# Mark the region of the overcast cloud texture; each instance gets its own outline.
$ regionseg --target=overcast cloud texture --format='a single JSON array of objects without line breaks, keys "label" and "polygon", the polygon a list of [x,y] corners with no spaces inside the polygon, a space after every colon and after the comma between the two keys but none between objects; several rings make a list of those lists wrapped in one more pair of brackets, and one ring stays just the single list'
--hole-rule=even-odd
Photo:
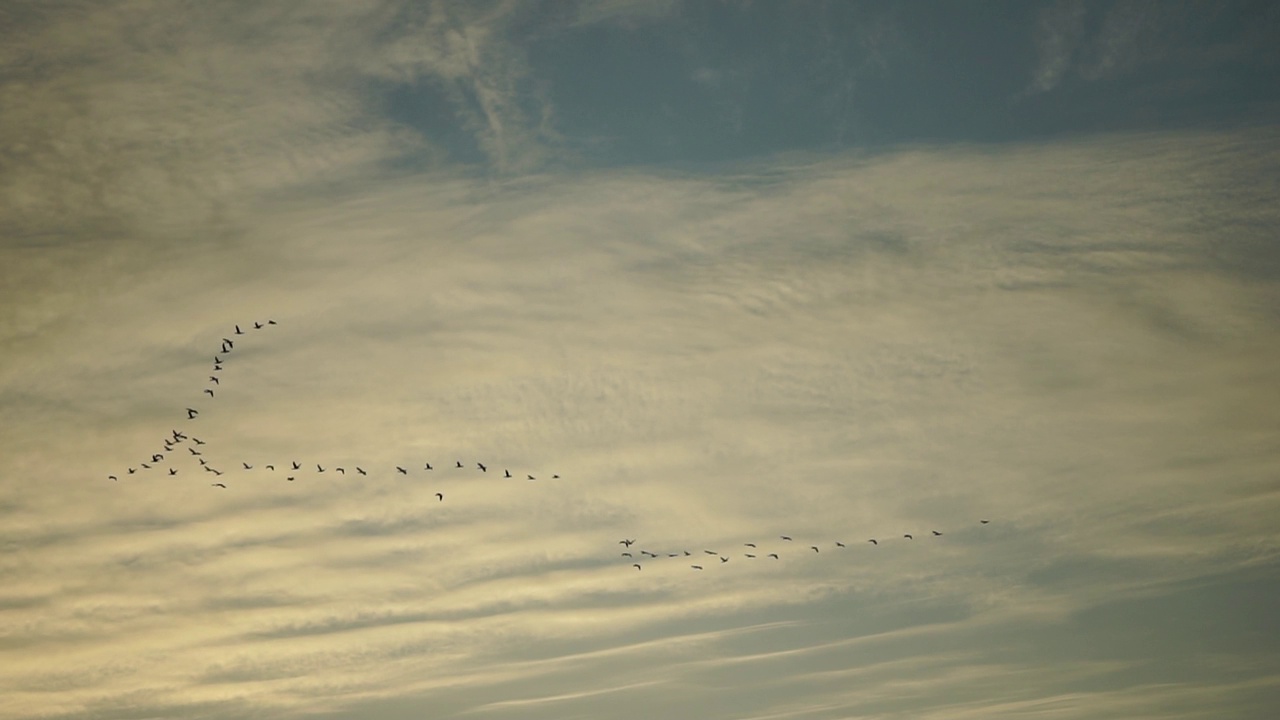
[{"label": "overcast cloud texture", "polygon": [[7,2],[0,12],[0,718],[317,718],[1094,720],[1272,718],[1280,704],[1280,201],[1280,7],[1271,2],[397,2]]}]

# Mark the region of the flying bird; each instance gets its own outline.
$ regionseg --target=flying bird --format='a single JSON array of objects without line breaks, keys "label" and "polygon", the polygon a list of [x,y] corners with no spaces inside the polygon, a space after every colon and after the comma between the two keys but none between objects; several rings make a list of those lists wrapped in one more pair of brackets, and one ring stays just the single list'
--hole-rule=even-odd
[{"label": "flying bird", "polygon": [[878,543],[876,539],[869,539],[868,542],[874,545],[878,545]]},{"label": "flying bird", "polygon": [[341,467],[336,467],[335,470],[345,475],[345,468]]},{"label": "flying bird", "polygon": [[536,478],[535,477],[531,475],[527,475],[527,479],[530,481],[536,480]]},{"label": "flying bird", "polygon": [[504,478],[510,478],[512,477],[509,471],[510,470],[504,470]]},{"label": "flying bird", "polygon": [[215,365],[221,364],[223,362],[222,359],[215,355],[215,359],[214,361]]},{"label": "flying bird", "polygon": [[775,559],[779,559],[779,555],[775,553],[771,553],[767,556]]},{"label": "flying bird", "polygon": [[713,555],[718,555],[718,551],[704,550],[705,555],[706,554]]},{"label": "flying bird", "polygon": [[189,447],[188,449],[190,453],[194,456],[199,456],[202,454],[194,448],[193,447]]},{"label": "flying bird", "polygon": [[196,443],[194,444],[201,445],[206,444],[206,443],[198,438],[192,438],[192,440]]},{"label": "flying bird", "polygon": [[242,462],[242,466],[243,465],[245,470],[253,469],[251,468],[254,466]]},{"label": "flying bird", "polygon": [[637,563],[633,565],[637,570],[641,570],[641,565]]},{"label": "flying bird", "polygon": [[193,419],[199,414],[197,410],[190,408],[186,408],[188,415],[188,419]]},{"label": "flying bird", "polygon": [[456,468],[462,468],[464,467],[460,460],[456,461]]},{"label": "flying bird", "polygon": [[177,470],[173,468],[170,468],[168,472],[169,476],[173,476],[177,474]]},{"label": "flying bird", "polygon": [[627,557],[633,557],[633,554],[629,552],[624,552],[620,554],[622,555],[620,556]]},{"label": "flying bird", "polygon": [[425,470],[429,470],[427,471],[433,470],[432,466],[429,462],[425,464]]},{"label": "flying bird", "polygon": [[438,501],[443,501],[443,493],[439,492],[435,493],[435,494],[438,499]]},{"label": "flying bird", "polygon": [[729,558],[721,556],[718,556],[722,564],[728,562]]},{"label": "flying bird", "polygon": [[214,483],[210,485],[216,487],[220,487],[226,490],[227,486],[223,483],[218,482],[220,483]]},{"label": "flying bird", "polygon": [[129,467],[127,470],[128,474],[135,474],[136,472],[136,468]]},{"label": "flying bird", "polygon": [[835,545],[842,548],[846,547],[844,543],[837,541],[836,541]]},{"label": "flying bird", "polygon": [[691,565],[691,568],[697,570],[703,570],[703,567],[699,565]]},{"label": "flying bird", "polygon": [[648,555],[647,556],[656,558],[658,556],[657,555],[648,551],[641,550],[640,552],[644,555]]},{"label": "flying bird", "polygon": [[745,557],[750,558],[756,558],[756,555],[752,554],[745,554]]},{"label": "flying bird", "polygon": [[780,535],[781,539],[788,541],[792,541],[792,537],[788,536],[781,536]]},{"label": "flying bird", "polygon": [[619,541],[619,544],[623,544],[628,547],[636,541],[633,539],[624,539]]},{"label": "flying bird", "polygon": [[200,458],[199,461],[202,466],[207,466],[207,460],[203,458]]},{"label": "flying bird", "polygon": [[361,475],[368,475],[366,474],[368,473],[358,466],[356,468],[357,472]]},{"label": "flying bird", "polygon": [[906,539],[913,539],[913,536],[910,534],[904,534],[903,538],[904,537]]},{"label": "flying bird", "polygon": [[980,523],[985,525],[989,523],[989,520],[983,519],[979,521],[981,522]]},{"label": "flying bird", "polygon": [[276,325],[277,323],[275,320],[271,319],[270,318],[267,322],[267,324],[272,325]]},{"label": "flying bird", "polygon": [[254,321],[254,328],[257,329],[262,329],[263,325],[259,322]]},{"label": "flying bird", "polygon": [[295,481],[295,477],[291,476],[289,476],[288,478],[287,476],[287,481]]},{"label": "flying bird", "polygon": [[140,463],[141,467],[145,469],[149,469],[152,467],[146,463]]},{"label": "flying bird", "polygon": [[322,466],[321,467],[318,463],[317,466],[318,472],[322,473],[326,471],[325,470]]},{"label": "flying bird", "polygon": [[223,339],[222,337],[222,342],[228,346],[229,348],[233,348],[234,346],[234,342],[230,339],[224,337]]},{"label": "flying bird", "polygon": [[292,469],[294,470],[298,470],[300,469],[300,465],[298,462],[294,461],[292,463]]},{"label": "flying bird", "polygon": [[403,474],[407,475],[407,471],[406,469],[399,466],[396,466],[397,471]]},{"label": "flying bird", "polygon": [[108,478],[109,479],[113,481],[118,481],[118,477],[114,475],[109,475]]},{"label": "flying bird", "polygon": [[[185,439],[188,437],[184,434],[176,430],[171,430],[172,435],[175,441],[180,441]],[[189,407],[187,411],[191,411]]]},{"label": "flying bird", "polygon": [[220,379],[216,376],[211,375],[210,377],[209,375],[209,381],[214,383],[215,384],[220,384]]},{"label": "flying bird", "polygon": [[557,474],[553,474],[552,477],[552,479],[558,479],[561,477]]},{"label": "flying bird", "polygon": [[744,546],[749,547],[755,548],[758,546],[754,543],[744,543]]},{"label": "flying bird", "polygon": [[214,391],[211,389],[207,388],[203,391],[211,396],[209,397],[214,397]]},{"label": "flying bird", "polygon": [[235,334],[239,335],[243,335],[244,333],[241,329],[239,325],[235,325]]},{"label": "flying bird", "polygon": [[816,546],[810,546],[812,550],[816,553],[820,552],[819,551],[819,548]]},{"label": "flying bird", "polygon": [[152,459],[153,462],[159,462],[163,459],[163,455],[159,454],[153,454]]},{"label": "flying bird", "polygon": [[478,468],[483,472],[487,472],[487,470],[486,466],[481,463],[477,463]]},{"label": "flying bird", "polygon": [[934,530],[932,531],[931,531],[933,536],[940,536],[944,533]]},{"label": "flying bird", "polygon": [[265,466],[265,468],[269,470],[274,471],[275,469],[274,465],[269,465],[271,464]]}]

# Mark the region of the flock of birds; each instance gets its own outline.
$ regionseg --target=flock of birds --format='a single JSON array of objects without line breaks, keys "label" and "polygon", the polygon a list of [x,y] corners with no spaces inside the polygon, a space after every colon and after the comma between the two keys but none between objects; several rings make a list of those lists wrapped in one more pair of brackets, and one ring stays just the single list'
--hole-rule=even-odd
[{"label": "flock of birds", "polygon": [[[822,548],[816,544],[805,546],[803,542],[797,544],[792,536],[781,535],[774,546],[762,546],[761,542],[744,542],[740,551],[729,553],[706,549],[698,553],[688,550],[655,552],[635,547],[636,540],[628,537],[617,542],[625,547],[620,556],[637,570],[642,570],[646,562],[667,559],[694,558],[689,567],[695,571],[723,565],[740,556],[745,561],[778,561],[792,549],[819,554]],[[228,489],[227,483],[221,479],[228,471],[214,465],[205,453],[206,441],[173,428],[162,440],[162,445],[145,461],[126,469],[125,476],[162,470],[175,477],[179,472],[173,461],[178,458],[189,458],[202,471],[212,476],[211,488]],[[290,460],[286,462],[252,463],[243,461],[231,472],[244,473],[254,472],[279,473],[286,481],[293,482],[304,472],[317,475],[331,471],[346,476],[348,467]],[[234,325],[233,337],[222,337],[220,351],[214,355],[212,373],[208,377],[209,386],[202,391],[212,401],[222,386],[223,363],[235,352],[237,338],[248,334],[238,325]],[[488,474],[489,466],[476,461],[473,468],[456,459],[451,470],[475,471]],[[395,465],[393,470],[385,467],[384,472],[407,476],[411,473],[410,466]],[[256,332],[278,324],[270,319],[265,322],[254,322],[250,328]],[[186,419],[193,422],[200,417],[200,410],[194,407],[185,407]],[[368,476],[371,472],[360,465],[351,465],[356,476]],[[828,541],[830,548],[839,551],[848,547],[843,541]],[[428,460],[415,473],[435,471],[435,467]],[[504,467],[501,478],[508,479],[519,477]],[[864,544],[879,546],[882,539],[868,538]],[[933,529],[928,538],[940,538],[945,533]],[[914,533],[904,533],[901,540],[910,541],[916,539]],[[520,473],[529,481],[538,480],[534,474]],[[434,494],[440,503],[445,499],[442,491]],[[119,481],[120,475],[108,475],[108,480]],[[979,525],[987,525],[990,521],[981,519]],[[551,479],[559,479],[560,475],[552,474]]]},{"label": "flock of birds", "polygon": [[[729,563],[731,559],[740,555],[745,560],[780,560],[787,551],[797,549],[801,552],[808,551],[818,555],[821,551],[819,545],[804,546],[803,542],[797,544],[792,536],[782,534],[778,540],[784,543],[775,547],[770,546],[762,548],[758,542],[743,542],[739,552],[723,553],[717,550],[705,549],[699,553],[684,549],[676,551],[665,550],[661,552],[654,552],[639,548],[631,548],[637,541],[633,538],[624,538],[616,542],[626,548],[620,554],[637,570],[643,570],[643,563],[651,560],[691,558],[698,561],[691,564],[690,568],[695,571],[704,571],[708,565],[713,567]],[[831,550],[848,549],[848,545],[841,541],[831,541]],[[933,538],[943,537],[944,533],[938,530],[931,530],[928,537]],[[879,546],[882,539],[870,538],[865,542],[872,546]],[[909,541],[916,539],[913,533],[904,533],[901,539]],[[987,525],[990,521],[986,519],[978,520],[979,525]],[[719,560],[713,564],[712,559]]]},{"label": "flock of birds", "polygon": [[[228,484],[220,479],[229,471],[212,463],[205,450],[206,441],[173,428],[170,433],[162,438],[162,444],[147,460],[126,468],[125,476],[159,470],[167,470],[167,476],[176,476],[180,471],[174,465],[175,458],[188,458],[197,463],[196,467],[214,477],[211,487],[228,489]],[[252,463],[243,461],[230,472],[247,473],[256,469],[260,472],[276,472],[278,466],[286,481],[293,482],[304,472],[311,473],[310,466],[314,463],[316,475],[331,471],[345,476],[348,469],[344,466],[326,467],[322,464],[292,460],[286,462]],[[209,387],[204,388],[203,394],[214,400],[222,386],[224,363],[234,353],[238,337],[249,334],[237,324],[231,337],[222,337],[219,353],[214,354],[212,372],[208,377]],[[252,325],[251,330],[259,331],[278,324],[274,319],[268,319],[265,323],[256,321]],[[191,422],[199,418],[200,410],[194,407],[185,407],[186,419]],[[370,471],[359,465],[352,465],[353,474],[367,477]],[[410,474],[409,467],[396,465],[393,472],[406,476]],[[474,470],[487,474],[489,467],[484,463],[476,462]],[[464,470],[470,466],[456,459],[452,470]],[[424,462],[421,473],[435,470],[431,462]],[[502,477],[506,479],[516,478],[509,469],[504,468]],[[527,481],[536,481],[538,477],[529,473],[518,473],[524,475]],[[111,474],[107,479],[118,482],[121,475]],[[444,501],[444,494],[438,491],[435,495],[438,501]],[[550,479],[560,479],[560,474],[552,474]],[[185,448],[187,455],[180,453]]]}]

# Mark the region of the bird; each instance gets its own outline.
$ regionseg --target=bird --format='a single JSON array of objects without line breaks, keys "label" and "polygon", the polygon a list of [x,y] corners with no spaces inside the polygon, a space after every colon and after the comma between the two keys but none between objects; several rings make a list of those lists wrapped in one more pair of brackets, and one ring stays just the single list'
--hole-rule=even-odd
[{"label": "bird", "polygon": [[810,546],[812,550],[816,553],[820,552],[819,551],[819,548],[816,546]]},{"label": "bird", "polygon": [[697,570],[703,570],[703,567],[699,565],[691,565],[691,568]]},{"label": "bird", "polygon": [[259,322],[254,321],[254,328],[257,329],[262,329],[263,325]]},{"label": "bird", "polygon": [[629,552],[624,552],[620,554],[622,555],[620,556],[627,557],[633,557],[633,554]]},{"label": "bird", "polygon": [[837,541],[836,541],[835,545],[842,548],[846,547],[844,543]]},{"label": "bird", "polygon": [[215,364],[214,368],[213,368],[215,372],[220,371],[223,369],[220,364]]},{"label": "bird", "polygon": [[428,462],[429,463],[425,463],[425,470],[429,470],[427,471],[433,470],[433,469],[432,465]]},{"label": "bird", "polygon": [[728,562],[729,558],[721,556],[718,556],[722,564]]},{"label": "bird", "polygon": [[443,497],[443,493],[439,492],[435,493],[435,494],[438,499],[438,501],[443,501],[444,495]]},{"label": "bird", "polygon": [[457,461],[456,462],[456,468],[462,468],[464,467],[461,461],[459,460]]},{"label": "bird", "polygon": [[983,519],[979,521],[982,524],[987,524],[991,521],[984,519]]},{"label": "bird", "polygon": [[188,448],[189,452],[194,456],[199,456],[202,454],[194,448],[192,447],[193,448]]},{"label": "bird", "polygon": [[146,463],[140,463],[141,467],[145,469],[149,469],[152,467]]},{"label": "bird", "polygon": [[216,376],[213,375],[209,376],[209,381],[214,383],[215,384],[220,384],[220,379]]},{"label": "bird", "polygon": [[932,531],[931,531],[933,536],[940,536],[944,533],[934,530]]},{"label": "bird", "polygon": [[128,474],[135,474],[136,472],[136,468],[129,467],[127,470]]},{"label": "bird", "polygon": [[407,471],[406,469],[399,466],[396,466],[397,471],[403,474],[407,475]]},{"label": "bird", "polygon": [[224,337],[223,339],[222,337],[222,342],[228,346],[229,348],[233,348],[234,346],[234,342],[230,339]]},{"label": "bird", "polygon": [[169,476],[173,476],[177,474],[177,470],[173,468],[170,468],[168,472]]},{"label": "bird", "polygon": [[270,318],[267,322],[267,324],[272,325],[276,325],[277,323],[275,320],[271,319]]},{"label": "bird", "polygon": [[345,468],[341,467],[336,467],[335,470],[345,475]]},{"label": "bird", "polygon": [[781,536],[780,535],[781,539],[788,541],[792,541],[792,537],[783,535],[785,536]]},{"label": "bird", "polygon": [[199,414],[197,410],[191,408],[187,408],[186,410],[188,414],[188,419],[193,419]]},{"label": "bird", "polygon": [[242,462],[242,466],[243,465],[245,470],[253,469],[251,468],[254,466]]},{"label": "bird", "polygon": [[875,539],[869,539],[868,542],[874,545],[878,545],[878,541]]},{"label": "bird", "polygon": [[295,477],[291,476],[289,476],[288,478],[287,476],[287,481],[295,481]]},{"label": "bird", "polygon": [[904,537],[906,539],[913,539],[913,536],[910,534],[904,534],[903,538]]},{"label": "bird", "polygon": [[204,458],[200,458],[199,461],[202,466],[207,466],[208,462]]},{"label": "bird", "polygon": [[222,471],[217,470],[215,469],[211,469],[212,472],[217,476],[223,475]]},{"label": "bird", "polygon": [[552,477],[552,479],[558,479],[561,477],[557,474],[553,474]]},{"label": "bird", "polygon": [[693,554],[689,551],[685,550],[686,551],[683,551],[685,556],[690,556]]},{"label": "bird", "polygon": [[775,559],[779,559],[779,555],[775,553],[771,553],[767,556]]},{"label": "bird", "polygon": [[153,454],[152,457],[152,462],[159,462],[163,459],[163,455],[159,454]]},{"label": "bird", "polygon": [[749,554],[745,554],[745,557],[750,558],[756,558],[756,555],[747,553]]},{"label": "bird", "polygon": [[212,397],[214,397],[214,391],[211,389],[207,388],[203,391],[208,394]]},{"label": "bird", "polygon": [[264,467],[269,470],[274,471],[275,469],[274,465],[271,465],[269,464]]},{"label": "bird", "polygon": [[358,466],[356,468],[357,472],[361,475],[368,475],[366,474],[368,473]]},{"label": "bird", "polygon": [[487,469],[485,465],[481,463],[477,463],[478,468],[483,472],[487,472]]},{"label": "bird", "polygon": [[680,555],[677,553],[670,553],[669,552],[668,557],[677,557]]},{"label": "bird", "polygon": [[241,329],[239,325],[235,325],[235,334],[239,335],[243,335],[244,333]]},{"label": "bird", "polygon": [[294,461],[292,463],[292,469],[294,470],[298,470],[300,469],[300,465],[298,462]]},{"label": "bird", "polygon": [[651,552],[642,550],[640,552],[645,555],[656,558],[658,556],[657,555]]},{"label": "bird", "polygon": [[718,555],[717,551],[708,550],[704,550],[705,555],[706,554],[713,555]]},{"label": "bird", "polygon": [[221,348],[221,352],[224,354],[228,353],[231,349],[224,343]]},{"label": "bird", "polygon": [[527,479],[530,481],[533,481],[537,479],[535,477],[531,475],[527,475]]},{"label": "bird", "polygon": [[223,483],[218,482],[220,483],[213,483],[210,485],[216,487],[220,487],[226,490],[227,486]]},{"label": "bird", "polygon": [[619,544],[623,544],[628,547],[636,541],[633,539],[624,539],[619,541]]},{"label": "bird", "polygon": [[322,473],[326,471],[325,470],[322,466],[321,467],[318,463],[317,466],[318,472]]},{"label": "bird", "polygon": [[504,469],[504,478],[510,478],[512,477],[509,471]]},{"label": "bird", "polygon": [[744,546],[749,547],[755,548],[757,547],[755,543],[744,543]]},{"label": "bird", "polygon": [[215,365],[217,365],[223,362],[222,359],[215,355],[215,359],[214,361]]},{"label": "bird", "polygon": [[637,563],[632,565],[638,570],[641,570],[641,565]]},{"label": "bird", "polygon": [[118,477],[114,475],[109,475],[108,478],[109,479],[113,481],[118,481]]},{"label": "bird", "polygon": [[202,445],[206,444],[206,443],[198,438],[193,437],[192,439],[196,445]]},{"label": "bird", "polygon": [[[184,434],[176,430],[171,430],[172,435],[175,441],[180,441],[185,439],[188,437]],[[191,410],[188,408],[189,412]]]}]

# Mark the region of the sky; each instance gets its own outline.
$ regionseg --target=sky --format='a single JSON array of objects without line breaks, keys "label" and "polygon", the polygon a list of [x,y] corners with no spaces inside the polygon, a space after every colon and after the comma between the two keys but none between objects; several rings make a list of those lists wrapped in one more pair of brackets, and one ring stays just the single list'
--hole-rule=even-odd
[{"label": "sky", "polygon": [[1040,720],[1268,718],[1280,707],[1280,362],[1280,6],[1270,2],[422,2],[9,2],[0,3],[0,717],[16,720],[548,718]]}]

